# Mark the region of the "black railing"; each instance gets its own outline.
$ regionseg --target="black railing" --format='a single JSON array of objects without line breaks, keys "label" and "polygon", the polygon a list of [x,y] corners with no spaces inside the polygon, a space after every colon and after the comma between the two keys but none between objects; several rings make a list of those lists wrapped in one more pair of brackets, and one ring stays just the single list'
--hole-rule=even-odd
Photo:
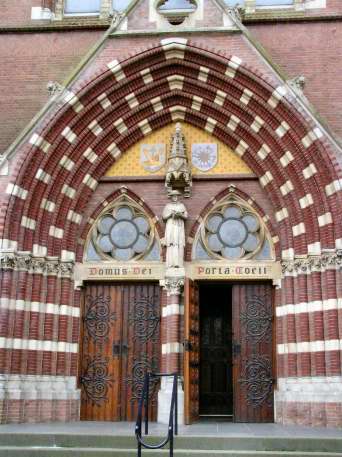
[{"label": "black railing", "polygon": [[[174,435],[178,435],[178,412],[177,389],[177,385],[178,375],[175,373],[168,374],[164,373],[146,373],[141,397],[139,401],[138,410],[138,414],[135,429],[135,433],[138,444],[138,449],[137,453],[138,457],[142,457],[142,448],[151,449],[161,449],[169,443],[170,457],[173,457],[174,439]],[[149,430],[149,391],[150,383],[151,379],[161,377],[170,377],[173,376],[173,386],[172,391],[169,417],[168,432],[166,437],[158,444],[149,444],[145,442],[142,437],[142,431],[143,411],[144,409],[144,434],[148,436]]]}]

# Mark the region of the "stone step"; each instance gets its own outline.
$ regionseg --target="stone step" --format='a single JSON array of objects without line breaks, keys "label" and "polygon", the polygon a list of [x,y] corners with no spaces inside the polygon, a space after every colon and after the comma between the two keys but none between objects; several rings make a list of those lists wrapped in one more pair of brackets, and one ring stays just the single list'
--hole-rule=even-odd
[{"label": "stone step", "polygon": [[[83,448],[77,447],[73,448],[43,447],[34,447],[30,448],[14,446],[0,446],[0,456],[3,457],[110,457],[137,457],[137,452],[136,448],[131,449],[119,448]],[[210,450],[176,449],[174,453],[174,457],[196,457],[194,456],[208,457],[212,456],[219,457],[336,457],[342,454],[323,452],[299,452],[277,451],[216,450]],[[158,450],[149,450],[143,449],[143,457],[166,457],[170,454],[168,449]]]},{"label": "stone step", "polygon": [[[175,449],[199,451],[213,450],[222,451],[267,451],[278,452],[282,451],[293,452],[319,452],[334,453],[342,457],[342,432],[341,438],[283,437],[255,437],[257,436],[241,437],[185,436],[175,437]],[[31,447],[40,448],[51,448],[56,449],[63,448],[74,449],[72,448],[123,449],[136,449],[136,440],[133,434],[128,436],[124,436],[80,434],[28,433],[0,433],[0,447],[13,446],[24,449]],[[151,436],[143,439],[150,443],[159,443],[163,438],[159,436]]]}]

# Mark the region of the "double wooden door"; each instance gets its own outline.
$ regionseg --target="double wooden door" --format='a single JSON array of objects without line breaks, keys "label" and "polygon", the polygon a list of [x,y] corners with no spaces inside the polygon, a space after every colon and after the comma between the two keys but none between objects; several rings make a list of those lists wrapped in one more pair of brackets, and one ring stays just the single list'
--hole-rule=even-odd
[{"label": "double wooden door", "polygon": [[[273,329],[272,286],[267,283],[248,283],[246,284],[235,284],[226,288],[226,293],[218,292],[216,297],[214,291],[211,306],[215,306],[217,299],[224,300],[232,315],[232,333],[231,340],[227,346],[231,348],[231,353],[227,354],[225,379],[233,384],[225,389],[225,393],[232,391],[233,407],[233,421],[238,422],[273,422]],[[200,384],[201,348],[200,331],[200,293],[198,284],[189,280],[186,285],[185,304],[185,346],[184,369],[185,397],[185,421],[189,424],[199,419],[200,409]],[[225,412],[219,409],[216,414],[221,414]],[[232,375],[226,376],[232,369]],[[211,409],[210,414],[216,413]]]},{"label": "double wooden door", "polygon": [[[160,306],[159,285],[151,283],[131,283],[127,284],[94,283],[86,285],[84,292],[82,328],[81,337],[80,383],[81,389],[81,420],[118,421],[132,421],[136,420],[138,401],[141,393],[145,371],[158,371],[160,356]],[[150,420],[156,420],[157,410],[157,386],[153,385],[151,391],[151,399]]]}]

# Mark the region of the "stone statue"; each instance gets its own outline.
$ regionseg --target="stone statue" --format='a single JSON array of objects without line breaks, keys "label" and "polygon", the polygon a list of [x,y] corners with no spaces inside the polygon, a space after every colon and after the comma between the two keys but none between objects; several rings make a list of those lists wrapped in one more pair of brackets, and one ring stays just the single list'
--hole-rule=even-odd
[{"label": "stone statue", "polygon": [[171,202],[166,205],[163,211],[163,220],[166,221],[166,225],[164,243],[167,249],[166,258],[166,268],[179,268],[183,267],[184,263],[185,232],[184,225],[184,221],[187,219],[188,215],[187,211],[183,203],[178,201],[179,191],[170,191]]},{"label": "stone statue", "polygon": [[192,184],[191,167],[188,160],[184,135],[183,135],[180,122],[176,124],[175,132],[172,136],[170,146],[167,162],[165,182],[165,186],[169,197],[174,189],[179,189],[183,191],[185,197],[189,197]]}]

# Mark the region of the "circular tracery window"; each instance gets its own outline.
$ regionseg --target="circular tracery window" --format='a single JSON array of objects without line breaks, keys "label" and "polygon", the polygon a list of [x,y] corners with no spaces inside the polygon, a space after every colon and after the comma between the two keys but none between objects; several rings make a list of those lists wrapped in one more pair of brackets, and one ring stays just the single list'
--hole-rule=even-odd
[{"label": "circular tracery window", "polygon": [[122,203],[116,205],[101,215],[94,227],[92,234],[92,243],[98,255],[102,258],[110,260],[114,259],[120,261],[137,260],[145,256],[151,249],[154,239],[154,232],[150,220],[138,207]]},{"label": "circular tracery window", "polygon": [[217,206],[213,212],[208,215],[203,224],[201,230],[201,241],[204,248],[212,257],[216,258],[237,259],[254,257],[260,250],[264,244],[265,240],[265,231],[257,215],[244,205],[235,203],[223,203]]}]

